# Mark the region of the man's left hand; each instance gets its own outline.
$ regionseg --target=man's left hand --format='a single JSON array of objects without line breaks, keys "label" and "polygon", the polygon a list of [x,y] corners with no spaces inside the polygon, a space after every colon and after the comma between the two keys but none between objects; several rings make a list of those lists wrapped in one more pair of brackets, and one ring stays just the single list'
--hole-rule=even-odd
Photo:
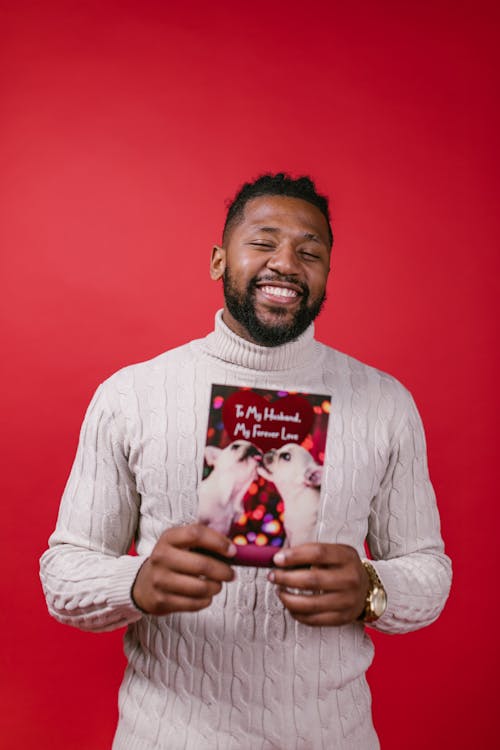
[{"label": "man's left hand", "polygon": [[308,543],[282,550],[274,556],[275,568],[269,573],[269,580],[277,585],[278,595],[283,604],[297,621],[312,626],[339,626],[353,622],[362,614],[369,585],[368,575],[356,550],[348,545],[320,543]]}]

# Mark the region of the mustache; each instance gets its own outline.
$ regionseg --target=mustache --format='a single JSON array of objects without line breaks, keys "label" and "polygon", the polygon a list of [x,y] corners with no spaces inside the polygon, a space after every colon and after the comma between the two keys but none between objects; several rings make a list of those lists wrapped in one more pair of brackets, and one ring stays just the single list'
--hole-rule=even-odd
[{"label": "mustache", "polygon": [[252,278],[248,285],[248,290],[253,291],[259,283],[270,283],[278,281],[300,287],[304,299],[307,299],[309,295],[309,288],[304,282],[297,280],[297,278],[291,275],[271,273],[263,273],[265,274]]}]

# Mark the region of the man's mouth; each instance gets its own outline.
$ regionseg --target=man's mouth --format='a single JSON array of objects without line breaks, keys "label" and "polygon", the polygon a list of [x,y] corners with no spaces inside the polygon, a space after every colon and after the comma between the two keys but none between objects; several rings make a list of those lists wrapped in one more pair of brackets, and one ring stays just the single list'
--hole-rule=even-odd
[{"label": "man's mouth", "polygon": [[263,300],[267,300],[267,303],[275,303],[277,308],[283,308],[289,305],[294,305],[301,300],[308,297],[308,291],[306,285],[299,282],[295,279],[283,278],[268,278],[264,277],[254,282],[254,288],[260,295]]},{"label": "man's mouth", "polygon": [[295,290],[291,288],[279,286],[269,285],[265,285],[260,287],[259,287],[263,292],[269,295],[279,298],[283,298],[294,299],[298,297],[299,293]]}]

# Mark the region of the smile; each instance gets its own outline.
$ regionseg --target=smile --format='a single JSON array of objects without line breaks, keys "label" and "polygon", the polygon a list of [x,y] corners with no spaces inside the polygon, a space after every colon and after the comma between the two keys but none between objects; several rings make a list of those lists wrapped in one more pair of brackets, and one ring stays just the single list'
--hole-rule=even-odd
[{"label": "smile", "polygon": [[292,289],[284,287],[273,286],[269,285],[266,285],[259,288],[265,293],[265,294],[281,298],[294,299],[298,296],[298,292]]}]

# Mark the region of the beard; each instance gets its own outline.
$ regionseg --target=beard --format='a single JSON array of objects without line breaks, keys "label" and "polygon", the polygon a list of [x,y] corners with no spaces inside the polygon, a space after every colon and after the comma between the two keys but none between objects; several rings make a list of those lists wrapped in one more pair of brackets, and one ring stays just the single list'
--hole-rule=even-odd
[{"label": "beard", "polygon": [[297,281],[294,277],[270,275],[254,278],[249,282],[245,290],[239,292],[227,267],[222,278],[226,306],[231,314],[247,331],[252,340],[256,343],[263,346],[278,346],[289,342],[297,338],[305,331],[320,312],[326,299],[326,291],[316,300],[309,302],[310,293],[308,287],[304,284],[299,282],[302,294],[299,306],[291,319],[287,320],[288,310],[279,305],[269,308],[276,318],[283,318],[282,322],[267,323],[259,318],[255,308],[255,299],[257,284],[266,281],[270,282],[279,280],[297,285]]}]

